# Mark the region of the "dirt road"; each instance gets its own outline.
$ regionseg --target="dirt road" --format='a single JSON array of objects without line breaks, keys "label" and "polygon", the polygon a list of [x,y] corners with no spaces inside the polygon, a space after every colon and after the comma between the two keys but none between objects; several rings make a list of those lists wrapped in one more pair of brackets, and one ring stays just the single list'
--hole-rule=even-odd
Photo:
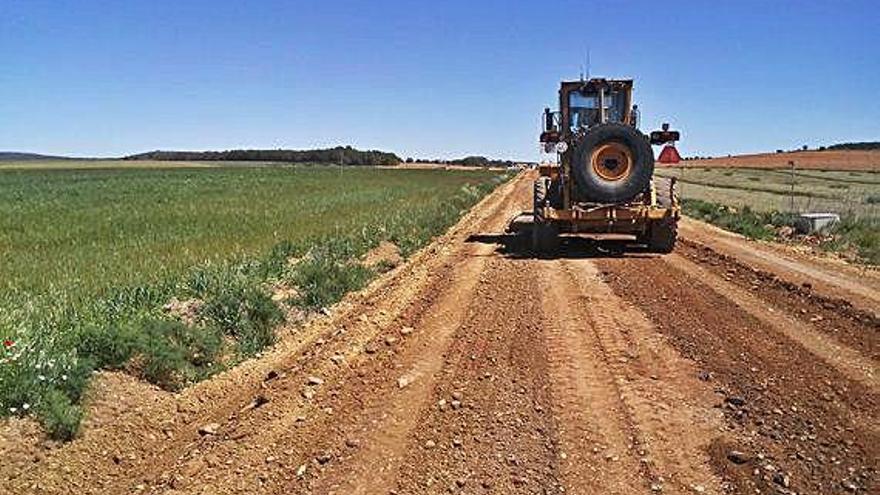
[{"label": "dirt road", "polygon": [[760,268],[698,240],[683,243],[674,254],[662,257],[643,253],[607,256],[603,246],[570,239],[554,259],[534,259],[519,249],[515,240],[501,234],[508,219],[530,200],[531,181],[523,175],[491,194],[444,237],[304,329],[286,329],[273,352],[174,396],[113,373],[99,377],[83,437],[58,449],[28,444],[5,448],[0,485],[6,493],[345,494],[495,493],[499,494],[768,493],[878,493],[880,456],[878,400],[879,321],[869,310],[840,300],[833,277],[808,286],[803,272],[795,284],[786,279],[791,267],[765,259]]}]

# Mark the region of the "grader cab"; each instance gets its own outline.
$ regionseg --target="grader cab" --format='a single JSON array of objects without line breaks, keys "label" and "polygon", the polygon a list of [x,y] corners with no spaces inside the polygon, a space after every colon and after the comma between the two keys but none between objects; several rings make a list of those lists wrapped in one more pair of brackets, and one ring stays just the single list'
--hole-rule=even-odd
[{"label": "grader cab", "polygon": [[584,81],[562,82],[559,93],[559,111],[555,112],[545,109],[540,140],[545,151],[559,155],[556,163],[539,165],[539,176],[534,184],[533,210],[527,223],[531,231],[533,248],[538,252],[555,249],[562,233],[625,234],[654,252],[667,253],[673,251],[680,210],[674,189],[674,181],[658,186],[654,180],[654,154],[652,146],[666,144],[672,155],[679,156],[672,145],[680,136],[665,124],[661,130],[645,135],[638,128],[638,111],[632,100],[633,81],[595,78]]}]

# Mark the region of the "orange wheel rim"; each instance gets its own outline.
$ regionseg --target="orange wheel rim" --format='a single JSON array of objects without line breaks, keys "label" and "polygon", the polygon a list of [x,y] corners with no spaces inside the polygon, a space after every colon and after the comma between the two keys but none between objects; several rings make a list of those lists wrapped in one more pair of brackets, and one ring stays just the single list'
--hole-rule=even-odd
[{"label": "orange wheel rim", "polygon": [[610,142],[597,147],[591,154],[591,165],[594,171],[598,176],[607,181],[619,181],[629,176],[632,169],[633,160],[631,151],[628,147],[620,143]]}]

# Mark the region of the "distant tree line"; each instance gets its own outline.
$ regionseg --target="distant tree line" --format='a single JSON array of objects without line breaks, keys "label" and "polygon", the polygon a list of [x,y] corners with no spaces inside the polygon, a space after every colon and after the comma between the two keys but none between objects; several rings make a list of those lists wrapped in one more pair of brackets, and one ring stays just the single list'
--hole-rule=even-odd
[{"label": "distant tree line", "polygon": [[297,163],[327,163],[358,166],[383,165],[398,165],[401,161],[400,157],[393,153],[374,150],[358,150],[349,146],[344,147],[340,146],[335,148],[310,150],[287,150],[283,149],[269,150],[237,150],[215,151],[154,151],[137,154],[124,157],[125,160],[156,160],[179,161],[267,161]]},{"label": "distant tree line", "polygon": [[436,163],[450,165],[477,167],[507,167],[523,162],[515,162],[511,160],[505,160],[491,159],[481,156],[468,156],[463,158],[450,160],[444,159],[420,159],[406,158],[407,163],[419,162]]},{"label": "distant tree line", "polygon": [[880,142],[877,141],[873,142],[865,142],[843,143],[831,145],[826,148],[829,150],[880,150]]}]

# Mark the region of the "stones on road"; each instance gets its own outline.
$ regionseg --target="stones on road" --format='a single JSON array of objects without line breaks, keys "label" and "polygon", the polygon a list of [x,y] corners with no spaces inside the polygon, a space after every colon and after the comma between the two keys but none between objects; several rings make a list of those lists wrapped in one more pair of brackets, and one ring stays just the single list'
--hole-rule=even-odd
[{"label": "stones on road", "polygon": [[736,450],[732,450],[728,453],[727,457],[730,461],[736,464],[744,464],[749,461],[749,456],[744,453],[744,452]]},{"label": "stones on road", "polygon": [[204,425],[198,429],[198,433],[203,436],[216,435],[221,425],[218,423],[213,422]]}]

